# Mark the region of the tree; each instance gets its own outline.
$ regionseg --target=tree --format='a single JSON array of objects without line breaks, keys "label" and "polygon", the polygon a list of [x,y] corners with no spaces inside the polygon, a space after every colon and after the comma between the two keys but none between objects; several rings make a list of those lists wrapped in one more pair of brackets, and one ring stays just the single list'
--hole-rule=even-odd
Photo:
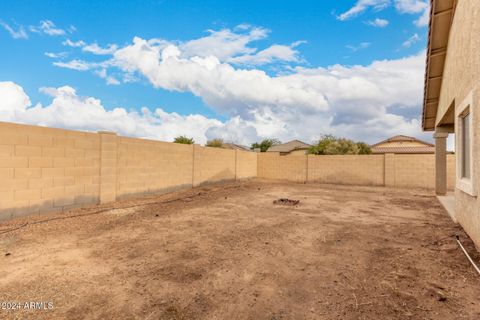
[{"label": "tree", "polygon": [[261,152],[265,152],[271,147],[275,145],[281,144],[280,140],[276,139],[277,138],[273,138],[271,139],[265,139],[263,140],[259,143],[256,142],[252,144],[251,149],[252,150],[259,148]]},{"label": "tree", "polygon": [[183,135],[175,138],[173,142],[175,143],[186,144],[193,144],[195,143],[193,138],[189,138]]},{"label": "tree", "polygon": [[223,145],[224,143],[222,139],[214,139],[207,141],[206,146],[209,147],[223,148]]},{"label": "tree", "polygon": [[324,135],[316,144],[309,149],[309,154],[324,155],[337,155],[360,154],[370,154],[371,150],[369,145],[363,142],[355,142],[349,139],[342,138],[338,138],[332,135]]},{"label": "tree", "polygon": [[370,145],[367,144],[363,142],[357,142],[357,146],[359,150],[359,153],[357,154],[370,154],[372,153]]}]

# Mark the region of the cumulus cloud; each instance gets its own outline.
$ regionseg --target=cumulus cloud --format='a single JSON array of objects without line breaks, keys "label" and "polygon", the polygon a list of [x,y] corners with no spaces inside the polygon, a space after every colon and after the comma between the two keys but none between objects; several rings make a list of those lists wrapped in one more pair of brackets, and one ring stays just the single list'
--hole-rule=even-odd
[{"label": "cumulus cloud", "polygon": [[389,21],[385,19],[375,18],[377,19],[366,21],[365,23],[368,25],[379,28],[383,28],[387,26],[389,23]]},{"label": "cumulus cloud", "polygon": [[[171,91],[192,93],[218,114],[229,120],[202,129],[202,138],[224,137],[238,143],[253,142],[255,138],[275,137],[285,140],[299,138],[309,142],[323,134],[328,133],[372,142],[396,134],[418,135],[426,138],[421,132],[419,121],[421,110],[425,52],[400,59],[375,61],[370,64],[349,66],[337,65],[321,68],[308,67],[295,63],[276,73],[267,73],[255,67],[255,61],[279,56],[285,61],[299,56],[279,48],[274,54],[267,49],[259,50],[250,44],[251,39],[263,39],[267,30],[246,25],[220,34],[209,32],[213,39],[205,37],[199,42],[181,42],[135,37],[132,42],[107,55],[106,60],[93,62],[77,59],[68,62],[55,61],[56,66],[82,71],[89,71],[113,85],[145,79],[155,88]],[[234,48],[206,51],[205,42],[231,43]],[[352,51],[367,48],[370,44],[366,42],[352,47]],[[287,46],[294,50],[299,43]],[[232,35],[240,30],[241,35]]]},{"label": "cumulus cloud", "polygon": [[180,49],[176,46],[172,45],[162,48],[146,40],[136,37],[132,44],[118,50],[114,55],[112,64],[127,72],[137,72],[146,77],[155,87],[173,91],[190,92],[203,99],[205,103],[224,113],[225,111],[246,116],[251,110],[260,106],[299,108],[311,112],[320,112],[328,109],[327,101],[322,93],[300,83],[293,83],[285,80],[281,77],[271,77],[263,71],[256,69],[251,70],[237,69],[227,63],[223,63],[214,56],[202,57],[183,58]]},{"label": "cumulus cloud", "polygon": [[215,56],[221,61],[225,61],[232,57],[244,54],[253,54],[257,49],[248,46],[249,42],[260,40],[266,38],[270,30],[263,28],[245,25],[239,28],[242,32],[234,32],[229,29],[224,29],[217,31],[209,30],[209,35],[201,38],[188,41],[180,44],[179,46],[182,51],[183,55],[187,58],[195,56],[202,57]]},{"label": "cumulus cloud", "polygon": [[[0,121],[5,121],[72,129],[92,131],[105,130],[114,131],[122,135],[170,141],[175,137],[182,134],[193,137],[197,143],[204,143],[209,139],[214,136],[215,132],[221,132],[226,140],[233,139],[242,143],[249,143],[240,133],[241,131],[250,132],[249,139],[256,140],[255,129],[248,126],[240,119],[234,119],[224,122],[214,119],[210,119],[202,115],[180,115],[176,113],[168,113],[160,108],[151,111],[145,107],[138,111],[129,111],[124,108],[119,107],[108,110],[103,106],[100,100],[92,97],[82,97],[77,94],[75,89],[69,86],[65,86],[57,88],[40,88],[41,92],[52,97],[51,103],[45,106],[39,103],[33,106],[29,98],[22,87],[12,82],[0,82],[0,97],[1,101],[0,116]],[[229,131],[235,132],[229,135]]]},{"label": "cumulus cloud", "polygon": [[57,36],[64,35],[66,34],[65,30],[58,28],[52,21],[48,20],[41,20],[38,26],[30,26],[30,31],[37,33],[41,33],[52,36]]},{"label": "cumulus cloud", "polygon": [[3,21],[0,20],[0,25],[10,34],[12,38],[17,39],[28,39],[28,35],[23,26],[18,26],[17,29],[15,29],[11,26]]}]

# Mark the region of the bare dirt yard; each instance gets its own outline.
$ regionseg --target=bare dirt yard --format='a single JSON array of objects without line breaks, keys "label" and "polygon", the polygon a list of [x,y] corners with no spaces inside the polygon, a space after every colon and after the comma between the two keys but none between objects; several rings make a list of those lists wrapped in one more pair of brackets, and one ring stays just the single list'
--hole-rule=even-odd
[{"label": "bare dirt yard", "polygon": [[[71,319],[480,319],[480,279],[455,242],[454,235],[459,234],[467,249],[479,263],[480,257],[462,229],[454,224],[432,194],[372,188],[267,182],[255,180],[206,187],[57,214],[49,214],[0,223],[0,301],[21,302],[21,310],[0,310],[0,318]],[[50,302],[54,308],[45,310],[23,310],[25,301]],[[272,203],[282,198],[301,201],[297,204],[284,200]],[[20,226],[24,227],[13,231],[4,231]]]}]

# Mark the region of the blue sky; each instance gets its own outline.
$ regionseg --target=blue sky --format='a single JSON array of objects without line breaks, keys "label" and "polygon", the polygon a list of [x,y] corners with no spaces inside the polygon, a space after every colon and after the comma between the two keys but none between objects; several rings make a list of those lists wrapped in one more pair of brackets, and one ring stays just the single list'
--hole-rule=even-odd
[{"label": "blue sky", "polygon": [[[122,134],[168,140],[179,134],[189,134],[202,143],[214,137],[245,144],[267,137],[278,137],[283,140],[299,138],[309,142],[326,133],[374,142],[391,134],[409,134],[423,136],[417,123],[420,117],[424,52],[426,37],[427,0],[261,1],[1,1],[0,6],[0,84],[0,94],[6,102],[0,105],[0,120],[90,130],[112,129]],[[398,87],[398,94],[391,90]]]}]

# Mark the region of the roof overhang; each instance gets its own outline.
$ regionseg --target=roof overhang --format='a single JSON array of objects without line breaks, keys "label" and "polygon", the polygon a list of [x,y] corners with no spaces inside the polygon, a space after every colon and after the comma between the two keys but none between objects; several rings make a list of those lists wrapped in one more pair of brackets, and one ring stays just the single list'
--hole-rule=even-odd
[{"label": "roof overhang", "polygon": [[424,94],[422,121],[422,126],[423,130],[430,131],[435,129],[437,113],[446,55],[450,30],[453,18],[456,0],[431,0],[431,5],[428,42],[426,64]]}]

